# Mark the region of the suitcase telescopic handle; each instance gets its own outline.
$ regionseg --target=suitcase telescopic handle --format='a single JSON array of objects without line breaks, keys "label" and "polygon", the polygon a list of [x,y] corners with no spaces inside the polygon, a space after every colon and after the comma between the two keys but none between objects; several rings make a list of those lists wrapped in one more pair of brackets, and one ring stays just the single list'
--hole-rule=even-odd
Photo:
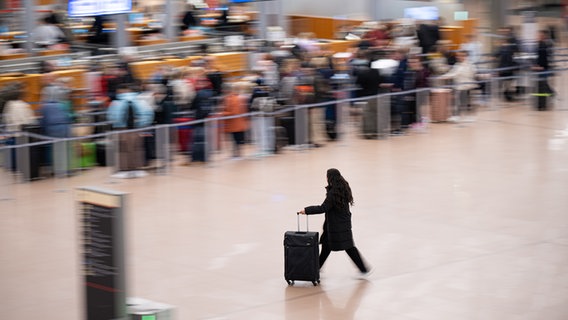
[{"label": "suitcase telescopic handle", "polygon": [[[300,220],[299,215],[300,217],[300,212],[297,212],[297,220],[298,228],[298,232],[300,232]],[[306,213],[306,231],[309,231],[308,216]]]}]

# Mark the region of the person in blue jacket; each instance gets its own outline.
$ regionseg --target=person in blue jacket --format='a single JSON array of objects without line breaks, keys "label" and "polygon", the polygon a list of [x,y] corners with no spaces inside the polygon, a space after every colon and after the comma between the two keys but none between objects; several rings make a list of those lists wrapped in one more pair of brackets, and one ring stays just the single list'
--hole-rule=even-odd
[{"label": "person in blue jacket", "polygon": [[[48,85],[42,91],[42,102],[39,110],[41,131],[44,135],[56,138],[66,138],[71,137],[71,126],[73,122],[73,117],[72,110],[69,109],[65,98],[66,92],[56,85]],[[72,173],[69,164],[69,160],[73,151],[71,147],[61,147],[65,149],[56,148],[56,145],[47,145],[44,149],[42,163],[53,166],[53,173],[58,176]],[[54,155],[57,158],[54,160]]]},{"label": "person in blue jacket", "polygon": [[[110,105],[107,112],[107,119],[112,122],[113,129],[118,130],[127,130],[146,127],[152,124],[154,113],[151,107],[143,100],[138,98],[138,93],[134,91],[130,84],[121,84],[117,89],[116,99]],[[144,149],[143,138],[144,132],[139,131],[127,132],[119,134],[119,155],[118,172],[112,177],[121,178],[125,178],[142,177],[146,175],[145,171],[139,170],[144,164]]]}]

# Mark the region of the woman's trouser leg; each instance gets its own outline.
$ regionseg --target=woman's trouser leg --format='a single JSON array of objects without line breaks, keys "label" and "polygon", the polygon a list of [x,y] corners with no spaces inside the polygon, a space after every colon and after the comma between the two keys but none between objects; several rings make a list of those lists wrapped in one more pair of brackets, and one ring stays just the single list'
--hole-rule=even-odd
[{"label": "woman's trouser leg", "polygon": [[321,268],[330,254],[331,252],[329,245],[324,242],[322,242],[322,247],[319,258],[319,262],[320,270]]},{"label": "woman's trouser leg", "polygon": [[361,272],[365,273],[368,271],[361,257],[357,248],[356,247],[352,247],[352,248],[346,250],[347,253],[352,260],[356,265]]}]

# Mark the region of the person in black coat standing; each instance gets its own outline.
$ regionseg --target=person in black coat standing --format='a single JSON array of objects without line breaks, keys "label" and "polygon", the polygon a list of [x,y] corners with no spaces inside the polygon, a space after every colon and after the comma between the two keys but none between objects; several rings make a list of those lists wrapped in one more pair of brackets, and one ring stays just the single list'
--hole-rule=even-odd
[{"label": "person in black coat standing", "polygon": [[338,169],[332,168],[327,170],[327,176],[326,197],[322,205],[315,205],[306,207],[297,213],[309,215],[325,213],[325,219],[323,227],[323,232],[320,239],[322,247],[319,259],[319,264],[321,268],[332,251],[346,251],[349,256],[360,271],[363,278],[371,274],[371,270],[363,261],[358,250],[355,246],[352,233],[351,213],[349,208],[353,203],[353,198],[349,184],[340,173]]},{"label": "person in black coat standing", "polygon": [[553,49],[553,45],[550,36],[550,30],[544,29],[539,32],[539,39],[537,51],[537,57],[535,64],[532,68],[534,71],[538,73],[537,96],[537,110],[542,111],[547,110],[548,98],[554,94],[554,92],[550,86],[547,78],[551,75],[550,71],[551,69],[550,60],[551,52]]}]

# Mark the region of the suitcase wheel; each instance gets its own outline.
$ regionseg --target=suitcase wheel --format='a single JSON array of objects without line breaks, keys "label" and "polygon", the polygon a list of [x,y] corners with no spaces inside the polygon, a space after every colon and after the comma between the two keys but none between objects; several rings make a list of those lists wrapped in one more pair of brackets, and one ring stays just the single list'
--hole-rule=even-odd
[{"label": "suitcase wheel", "polygon": [[294,285],[294,281],[292,280],[286,280],[289,286],[293,286]]},{"label": "suitcase wheel", "polygon": [[320,283],[320,280],[316,280],[318,281],[312,281],[313,285],[316,286]]}]

